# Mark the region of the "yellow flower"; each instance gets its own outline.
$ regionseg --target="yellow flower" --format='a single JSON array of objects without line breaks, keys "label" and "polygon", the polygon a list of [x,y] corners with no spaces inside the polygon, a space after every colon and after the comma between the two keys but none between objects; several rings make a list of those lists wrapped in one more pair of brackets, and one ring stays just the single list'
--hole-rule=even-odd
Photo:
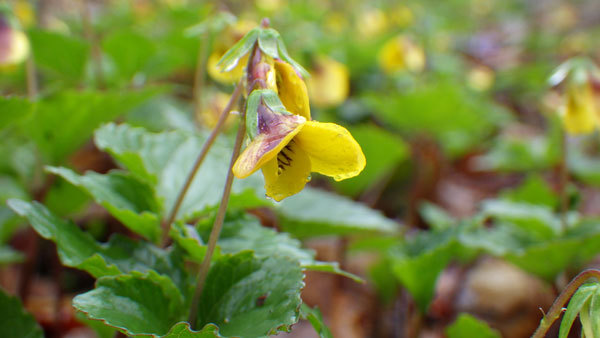
[{"label": "yellow flower", "polygon": [[473,89],[477,91],[486,91],[490,89],[494,84],[495,76],[494,72],[491,68],[481,65],[479,65],[474,67],[468,72],[467,77],[467,82],[469,86]]},{"label": "yellow flower", "polygon": [[318,57],[315,61],[311,77],[307,79],[307,84],[310,98],[314,105],[318,107],[325,107],[336,106],[344,102],[348,95],[349,89],[349,73],[345,65],[335,60],[328,57]]},{"label": "yellow flower", "polygon": [[560,113],[566,131],[570,134],[584,134],[592,132],[597,125],[599,116],[596,108],[593,90],[589,82],[579,85],[571,85],[568,89],[566,95],[566,104],[561,108]]},{"label": "yellow flower", "polygon": [[30,47],[29,46],[29,41],[27,37],[22,31],[17,28],[18,24],[14,22],[15,18],[10,16],[13,14],[3,9],[0,12],[0,66],[5,67],[17,64],[25,60],[29,54]]},{"label": "yellow flower", "polygon": [[385,14],[382,10],[377,8],[361,11],[357,21],[357,25],[360,36],[367,39],[372,38],[381,34],[388,28],[388,22],[387,18]]},{"label": "yellow flower", "polygon": [[408,70],[414,72],[419,72],[423,70],[425,65],[425,55],[423,49],[418,46],[407,37],[402,35],[399,35],[386,42],[380,51],[378,57],[380,67],[388,74],[403,70]]},{"label": "yellow flower", "polygon": [[14,4],[14,12],[20,23],[25,27],[29,27],[33,25],[35,20],[35,14],[34,10],[32,6],[28,1],[24,0],[17,0]]},{"label": "yellow flower", "polygon": [[255,110],[255,115],[247,115],[248,132],[252,140],[234,164],[233,173],[237,178],[245,178],[261,168],[265,181],[266,195],[278,201],[295,194],[302,190],[309,179],[311,171],[332,177],[337,181],[357,176],[364,168],[366,161],[360,146],[346,129],[336,124],[311,121],[307,91],[304,83],[289,64],[276,60],[275,65],[278,97],[273,89],[254,90],[249,96],[247,106],[247,114]]}]

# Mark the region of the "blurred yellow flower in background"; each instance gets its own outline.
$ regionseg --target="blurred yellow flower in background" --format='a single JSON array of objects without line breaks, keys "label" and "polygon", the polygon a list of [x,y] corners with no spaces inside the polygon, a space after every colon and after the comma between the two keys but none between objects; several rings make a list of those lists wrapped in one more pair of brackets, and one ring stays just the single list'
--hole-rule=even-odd
[{"label": "blurred yellow flower in background", "polygon": [[23,31],[19,28],[19,24],[16,18],[11,11],[10,7],[5,4],[0,6],[0,66],[5,67],[9,67],[22,62],[28,57],[30,49],[29,40]]},{"label": "blurred yellow flower in background", "polygon": [[345,101],[348,96],[349,90],[349,71],[345,65],[329,57],[324,56],[320,56],[315,59],[311,72],[311,77],[307,79],[307,85],[310,99],[313,104],[318,107],[327,107],[336,106]]},{"label": "blurred yellow flower in background", "polygon": [[565,130],[572,135],[591,133],[597,127],[599,118],[593,91],[590,82],[579,84],[571,84],[567,90],[564,105],[561,107],[560,112]]},{"label": "blurred yellow flower in background", "polygon": [[412,10],[408,7],[404,5],[398,5],[390,10],[389,15],[388,13],[389,20],[392,24],[398,26],[402,28],[410,26],[414,23],[414,15]]},{"label": "blurred yellow flower in background", "polygon": [[388,22],[387,18],[385,14],[381,9],[376,8],[372,8],[361,12],[357,20],[357,24],[358,31],[361,37],[368,39],[376,36],[381,34],[386,30],[388,26]]},{"label": "blurred yellow flower in background", "polygon": [[467,82],[469,86],[473,89],[477,91],[486,91],[490,89],[493,85],[495,80],[495,75],[494,70],[486,66],[482,65],[477,65],[469,70],[467,76]]},{"label": "blurred yellow flower in background", "polygon": [[407,70],[413,72],[419,72],[424,69],[426,60],[424,50],[419,46],[414,43],[411,39],[404,35],[398,35],[385,43],[379,52],[378,57],[379,64],[383,71],[388,74],[394,73],[400,71]]},{"label": "blurred yellow flower in background", "polygon": [[35,20],[35,15],[34,10],[32,6],[29,1],[23,0],[19,0],[14,2],[13,9],[15,15],[23,27],[30,27],[34,24]]}]

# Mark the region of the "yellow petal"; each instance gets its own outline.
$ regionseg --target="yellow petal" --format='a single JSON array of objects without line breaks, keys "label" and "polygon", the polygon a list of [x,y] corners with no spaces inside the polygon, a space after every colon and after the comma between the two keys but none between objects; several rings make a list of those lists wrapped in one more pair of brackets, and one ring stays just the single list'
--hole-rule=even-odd
[{"label": "yellow petal", "polygon": [[279,151],[289,143],[295,135],[297,135],[305,122],[305,119],[299,116],[290,114],[284,115],[267,111],[263,111],[259,116],[259,132],[237,159],[232,170],[234,174],[237,178],[246,178],[276,156]]},{"label": "yellow petal", "polygon": [[333,177],[337,181],[353,177],[359,174],[364,168],[366,164],[365,157],[360,146],[348,131],[348,130],[334,123],[322,123],[314,121],[308,121],[294,140],[310,157],[312,171]]},{"label": "yellow petal", "polygon": [[267,195],[277,201],[280,201],[285,198],[300,192],[306,184],[311,170],[311,162],[307,154],[293,140],[277,154],[277,158],[272,159],[266,163],[262,170],[265,181],[265,189]]},{"label": "yellow petal", "polygon": [[218,62],[224,53],[225,52],[215,51],[209,57],[207,61],[207,69],[208,73],[212,79],[220,83],[225,84],[231,84],[237,82],[244,74],[245,68],[247,64],[248,55],[243,56],[238,62],[235,68],[228,72],[222,72],[220,67],[216,67]]},{"label": "yellow petal", "polygon": [[298,75],[292,66],[285,62],[277,60],[275,62],[275,69],[277,73],[276,81],[280,98],[283,104],[289,112],[302,116],[309,120],[311,119],[309,102],[307,90],[305,83]]}]

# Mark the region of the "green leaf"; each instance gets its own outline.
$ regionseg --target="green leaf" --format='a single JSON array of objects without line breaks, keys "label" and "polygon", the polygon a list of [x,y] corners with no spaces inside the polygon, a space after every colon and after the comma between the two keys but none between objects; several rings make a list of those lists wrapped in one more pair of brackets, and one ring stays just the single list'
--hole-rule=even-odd
[{"label": "green leaf", "polygon": [[446,333],[448,336],[448,338],[462,338],[466,337],[489,338],[499,338],[502,336],[496,330],[492,329],[484,322],[468,314],[463,313],[458,316],[455,322],[446,329]]},{"label": "green leaf", "polygon": [[24,309],[21,303],[17,298],[10,296],[0,289],[0,326],[2,330],[3,337],[28,338],[43,338],[44,336],[43,332],[31,314],[27,313]]},{"label": "green leaf", "polygon": [[388,176],[392,174],[396,166],[407,159],[410,154],[410,150],[405,142],[396,135],[386,131],[372,124],[365,124],[349,128],[350,132],[360,145],[366,158],[366,167],[358,176],[335,183],[340,190],[346,194],[355,196],[369,187],[375,185]]},{"label": "green leaf", "polygon": [[190,328],[189,323],[185,322],[180,322],[173,326],[169,332],[164,336],[160,338],[218,338],[223,336],[219,335],[218,328],[214,325],[208,324],[200,331],[194,331]]},{"label": "green leaf", "polygon": [[240,59],[245,55],[250,52],[252,48],[257,40],[261,29],[257,27],[251,30],[241,39],[224,54],[217,64],[218,67],[221,67],[222,71],[226,72],[230,71],[236,67]]},{"label": "green leaf", "polygon": [[300,237],[309,237],[331,235],[345,235],[350,234],[357,235],[363,233],[393,233],[399,228],[398,224],[385,217],[378,211],[371,209],[364,205],[353,201],[347,198],[323,191],[307,187],[302,192],[279,203],[276,210],[281,217],[281,225],[284,230]]},{"label": "green leaf", "polygon": [[86,271],[96,278],[135,271],[143,272],[154,270],[171,278],[179,286],[184,289],[187,282],[182,260],[177,251],[166,251],[146,242],[137,241],[118,235],[113,236],[107,244],[101,244],[95,241],[89,234],[84,232],[71,222],[67,222],[57,217],[42,205],[36,202],[30,203],[15,199],[9,200],[8,205],[19,215],[27,217],[34,229],[43,237],[56,243],[59,257],[64,265],[77,268]]},{"label": "green leaf", "polygon": [[288,63],[298,72],[305,78],[311,77],[310,76],[310,75],[306,69],[304,68],[293,59],[289,55],[286,47],[285,44],[280,36],[279,36],[277,40],[278,42],[278,53],[281,59],[286,62]]},{"label": "green leaf", "polygon": [[558,205],[558,198],[555,192],[551,189],[543,178],[539,175],[531,174],[518,188],[504,190],[500,194],[502,198],[513,202],[540,205],[546,206],[553,209]]},{"label": "green leaf", "polygon": [[261,50],[266,54],[270,56],[275,59],[279,59],[278,46],[278,40],[280,37],[279,33],[275,30],[271,28],[267,28],[265,29],[261,29],[258,38],[258,43]]},{"label": "green leaf", "polygon": [[289,259],[275,255],[267,258],[258,258],[253,256],[252,252],[245,251],[235,255],[224,255],[214,262],[208,274],[204,290],[200,299],[198,318],[199,326],[210,323],[217,324],[223,336],[258,337],[274,334],[278,331],[289,331],[291,325],[297,322],[299,317],[298,310],[301,304],[300,293],[303,286],[303,274],[300,266]]},{"label": "green leaf", "polygon": [[[286,233],[279,233],[269,228],[263,227],[255,217],[241,213],[236,215],[231,215],[225,221],[219,238],[218,245],[222,252],[232,254],[247,250],[253,250],[256,257],[261,258],[268,257],[276,254],[280,256],[293,259],[301,264],[313,262],[314,254],[311,250],[301,248],[301,242],[292,238]],[[207,242],[213,225],[213,219],[211,218],[199,223],[198,228],[199,233],[204,241]]]},{"label": "green leaf", "polygon": [[325,324],[323,320],[322,314],[318,308],[309,308],[306,304],[302,304],[300,308],[300,314],[301,318],[309,320],[315,331],[319,336],[319,338],[333,338],[333,337],[329,329]]},{"label": "green leaf", "polygon": [[133,77],[136,73],[144,71],[152,56],[156,54],[153,42],[143,35],[130,30],[119,29],[114,31],[102,40],[102,48],[116,66],[116,75],[127,81],[131,81]]},{"label": "green leaf", "polygon": [[433,229],[442,230],[448,228],[457,222],[454,218],[447,213],[444,209],[433,204],[428,202],[423,202],[419,208],[419,212],[421,216],[428,225]]},{"label": "green leaf", "polygon": [[420,86],[413,91],[393,96],[386,93],[371,94],[365,97],[366,104],[374,110],[374,114],[389,125],[405,133],[412,135],[425,133],[435,138],[446,152],[452,155],[458,155],[480,144],[483,140],[491,135],[497,125],[507,120],[509,115],[500,107],[489,101],[474,95],[461,84],[446,80],[427,85]]},{"label": "green leaf", "polygon": [[74,37],[48,31],[33,29],[28,32],[36,65],[43,69],[48,71],[53,75],[70,82],[78,82],[82,80],[85,72],[85,69],[89,54],[89,45],[83,40]]},{"label": "green leaf", "polygon": [[5,128],[16,122],[24,119],[29,116],[32,112],[34,108],[34,103],[26,99],[15,97],[8,97],[2,96],[0,99],[0,130]]},{"label": "green leaf", "polygon": [[441,233],[422,233],[411,243],[400,252],[392,256],[392,269],[395,275],[401,283],[410,293],[416,302],[422,312],[426,311],[434,294],[436,282],[439,275],[449,262],[453,259],[456,254],[456,245],[453,231],[445,231]]},{"label": "green leaf", "polygon": [[[151,184],[157,193],[158,198],[163,201],[162,207],[163,215],[171,209],[184,182],[206,138],[206,134],[194,135],[178,131],[174,132],[151,133],[142,128],[134,128],[125,124],[120,125],[108,124],[97,130],[95,139],[98,147],[108,152],[135,176]],[[218,204],[222,193],[231,155],[232,145],[228,139],[217,138],[190,187],[177,216],[177,220],[185,220],[194,217],[194,215]],[[230,208],[262,206],[268,203],[264,198],[263,180],[256,174],[243,180],[234,181],[230,203]]]},{"label": "green leaf", "polygon": [[129,335],[143,334],[150,335],[165,335],[174,324],[184,319],[186,310],[183,297],[177,288],[168,277],[161,276],[151,270],[146,274],[134,272],[126,275],[103,277],[97,280],[95,289],[79,295],[73,299],[73,305],[76,309],[85,313],[88,318],[103,321],[108,325],[112,326]]},{"label": "green leaf", "polygon": [[550,239],[556,237],[561,230],[560,220],[555,216],[550,208],[543,206],[524,203],[517,203],[499,200],[485,200],[481,206],[483,215],[489,216],[503,221],[508,222],[540,239]]},{"label": "green leaf", "polygon": [[[286,233],[277,232],[270,228],[263,227],[257,219],[251,216],[240,213],[236,215],[231,214],[226,218],[218,242],[218,247],[222,253],[238,253],[245,250],[253,250],[256,257],[261,258],[276,255],[289,258],[297,262],[304,269],[338,274],[360,282],[364,282],[360,277],[341,270],[337,262],[321,262],[314,259],[315,253],[311,250],[302,248],[300,241],[292,238]],[[200,262],[203,258],[206,248],[201,244],[208,241],[214,220],[210,218],[198,224],[199,236],[193,228],[177,223],[174,237],[182,247],[186,249],[194,259]]]},{"label": "green leaf", "polygon": [[555,164],[559,160],[562,129],[561,123],[556,117],[549,119],[549,129],[546,134],[538,135],[532,135],[520,133],[503,133],[494,141],[489,152],[484,155],[474,158],[473,165],[474,169],[491,171],[514,172],[519,172],[546,169]]},{"label": "green leaf", "polygon": [[575,319],[582,308],[590,299],[595,292],[597,292],[598,286],[597,282],[594,284],[585,284],[579,287],[579,288],[574,294],[571,298],[568,304],[567,309],[564,314],[560,325],[559,334],[559,338],[567,338],[572,326]]},{"label": "green leaf", "polygon": [[600,332],[600,288],[596,288],[596,290],[588,304],[589,306],[589,317],[591,321],[590,325],[592,329],[592,332],[596,332],[596,333]]},{"label": "green leaf", "polygon": [[47,167],[47,171],[60,176],[71,183],[85,190],[95,201],[103,206],[128,228],[154,242],[159,240],[161,229],[159,216],[160,210],[159,204],[155,199],[153,189],[144,182],[138,180],[130,174],[119,171],[112,171],[104,175],[89,171],[85,175],[81,176],[66,168],[52,167]]},{"label": "green leaf", "polygon": [[63,92],[56,96],[44,99],[38,102],[37,108],[25,125],[26,129],[37,145],[52,163],[58,163],[62,161],[73,152],[78,149],[89,139],[93,132],[100,124],[110,121],[132,109],[151,97],[157,94],[159,89],[155,88],[150,88],[140,91],[88,92],[69,91]]},{"label": "green leaf", "polygon": [[317,271],[337,274],[348,278],[358,283],[366,283],[362,278],[358,276],[348,272],[341,269],[338,262],[330,262],[314,261],[312,262],[307,262],[301,265],[303,268],[310,271]]}]

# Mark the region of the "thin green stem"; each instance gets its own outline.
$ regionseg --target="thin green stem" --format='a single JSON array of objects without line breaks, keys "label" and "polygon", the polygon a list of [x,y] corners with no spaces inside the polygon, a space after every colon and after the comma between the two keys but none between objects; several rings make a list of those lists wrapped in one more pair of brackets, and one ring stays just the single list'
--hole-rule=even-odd
[{"label": "thin green stem", "polygon": [[33,55],[30,54],[26,61],[26,65],[25,72],[26,70],[26,75],[27,95],[30,100],[34,100],[37,96],[38,92],[38,84],[37,79],[36,68]]},{"label": "thin green stem", "polygon": [[559,187],[560,209],[560,219],[562,230],[566,232],[567,226],[568,200],[568,190],[567,192],[569,178],[567,160],[567,136],[563,129],[561,136],[561,155],[559,171]]},{"label": "thin green stem", "polygon": [[185,181],[183,186],[179,192],[176,200],[166,220],[162,224],[162,235],[161,239],[162,247],[165,247],[168,243],[168,234],[171,226],[183,202],[185,196],[190,187],[193,180],[197,172],[225,122],[234,105],[238,100],[240,96],[242,88],[242,82],[240,81],[236,86],[234,91],[228,103],[222,112],[216,124],[204,144],[196,160]]},{"label": "thin green stem", "polygon": [[560,316],[565,305],[571,297],[580,286],[591,278],[595,278],[600,280],[600,270],[592,269],[588,269],[583,271],[574,278],[565,288],[552,305],[548,312],[541,321],[539,326],[531,338],[543,338],[552,325]]},{"label": "thin green stem", "polygon": [[93,26],[92,21],[92,12],[89,0],[82,1],[81,7],[82,23],[84,32],[84,36],[86,40],[90,43],[91,48],[90,48],[93,67],[94,67],[94,73],[96,84],[98,88],[103,89],[105,85],[104,80],[104,76],[102,68],[102,54],[100,46],[97,38],[95,35]]},{"label": "thin green stem", "polygon": [[196,325],[198,306],[205,283],[213,254],[223,225],[232,186],[234,176],[232,170],[233,166],[239,155],[245,133],[245,111],[240,116],[240,122],[232,154],[222,197],[209,239],[206,252],[198,273],[197,283],[191,304],[188,321],[193,329]]}]

